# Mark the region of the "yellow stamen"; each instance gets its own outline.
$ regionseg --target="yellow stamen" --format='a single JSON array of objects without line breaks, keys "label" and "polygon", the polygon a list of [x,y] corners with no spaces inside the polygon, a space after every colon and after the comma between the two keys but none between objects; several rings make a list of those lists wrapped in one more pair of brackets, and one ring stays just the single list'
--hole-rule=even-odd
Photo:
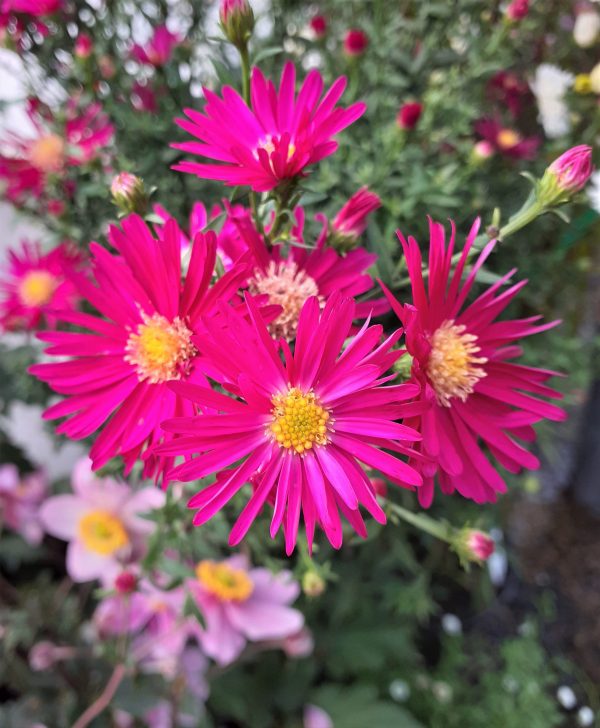
[{"label": "yellow stamen", "polygon": [[244,570],[232,568],[228,563],[203,560],[196,566],[196,576],[207,590],[223,601],[233,601],[242,602],[249,598],[254,588],[253,582]]},{"label": "yellow stamen", "polygon": [[477,336],[466,332],[466,327],[462,325],[455,325],[453,319],[445,322],[434,332],[431,338],[431,350],[427,367],[427,374],[436,392],[438,402],[443,406],[450,407],[452,398],[456,397],[464,402],[473,391],[476,384],[480,379],[486,376],[485,370],[476,365],[487,363],[487,358],[474,356],[480,351],[480,347],[476,345]]},{"label": "yellow stamen", "polygon": [[65,144],[63,139],[57,135],[53,134],[49,134],[41,137],[33,142],[29,149],[29,159],[32,165],[43,171],[48,172],[58,171],[62,167],[64,160]]},{"label": "yellow stamen", "polygon": [[116,516],[106,511],[98,510],[87,513],[78,523],[78,533],[85,546],[91,551],[107,556],[128,545],[129,539],[122,523]]},{"label": "yellow stamen", "polygon": [[134,366],[140,381],[147,380],[153,384],[181,378],[186,373],[189,361],[195,354],[196,350],[190,339],[192,333],[178,316],[171,323],[163,316],[156,313],[150,316],[142,312],[143,323],[139,324],[135,333],[130,334],[126,346],[125,360]]},{"label": "yellow stamen", "polygon": [[520,135],[515,131],[511,129],[503,129],[498,132],[497,137],[497,144],[503,149],[509,149],[513,147],[518,144],[521,140]]},{"label": "yellow stamen", "polygon": [[269,427],[270,434],[280,446],[301,455],[315,445],[325,445],[328,441],[328,432],[331,428],[329,411],[321,405],[316,395],[312,392],[304,393],[296,388],[290,388],[286,393],[275,395],[272,399],[272,411],[273,419]]},{"label": "yellow stamen", "polygon": [[32,270],[25,274],[18,286],[18,295],[21,301],[25,306],[32,307],[42,306],[49,303],[59,283],[58,279],[48,271],[44,270]]}]

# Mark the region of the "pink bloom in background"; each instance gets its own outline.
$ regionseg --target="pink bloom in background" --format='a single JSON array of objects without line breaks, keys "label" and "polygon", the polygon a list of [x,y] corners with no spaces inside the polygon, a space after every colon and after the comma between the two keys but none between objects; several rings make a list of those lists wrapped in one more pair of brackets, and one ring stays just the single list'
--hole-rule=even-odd
[{"label": "pink bloom in background", "polygon": [[302,175],[307,167],[334,153],[338,146],[333,137],[360,117],[366,109],[365,103],[356,103],[345,109],[336,106],[346,86],[346,78],[338,78],[323,98],[319,101],[323,90],[323,81],[318,71],[312,69],[295,98],[295,69],[293,63],[287,63],[283,69],[279,91],[271,81],[266,80],[258,68],[253,68],[251,80],[251,109],[246,105],[240,96],[232,87],[224,86],[222,99],[206,88],[204,114],[192,109],[184,109],[187,119],[177,119],[178,125],[201,141],[179,143],[171,145],[184,151],[217,160],[219,164],[212,164],[184,161],[174,166],[176,170],[197,175],[202,178],[220,180],[229,186],[249,185],[256,191],[268,191],[278,186],[282,181]]},{"label": "pink bloom in background", "polygon": [[[326,246],[327,227],[325,226],[316,246],[312,248],[291,245],[286,256],[283,252],[283,246],[275,245],[268,249],[266,241],[255,229],[250,216],[246,214],[235,218],[241,238],[251,253],[255,267],[253,273],[245,283],[252,295],[267,295],[270,304],[282,306],[281,312],[268,327],[275,340],[281,337],[288,341],[295,338],[301,310],[306,300],[312,296],[317,296],[321,305],[335,292],[347,297],[355,297],[367,292],[373,287],[373,279],[365,271],[375,263],[377,256],[361,248],[351,251],[343,257],[332,248]],[[356,303],[355,312],[357,319],[363,319],[370,315],[377,315],[389,309],[384,297],[374,300]],[[296,215],[301,219],[296,228],[298,234],[302,235],[303,211],[299,209]],[[342,224],[352,221],[352,215],[342,217]]]},{"label": "pink bloom in background", "polygon": [[82,257],[67,244],[62,244],[47,253],[42,252],[39,243],[22,242],[20,250],[8,250],[8,263],[0,283],[0,325],[5,330],[35,330],[44,325],[53,328],[57,322],[56,311],[73,311],[79,299],[76,289],[70,278],[82,265]]},{"label": "pink bloom in background", "polygon": [[510,360],[522,354],[518,339],[555,327],[558,322],[539,324],[540,316],[516,320],[496,320],[527,281],[502,289],[516,271],[511,271],[468,305],[467,299],[479,270],[494,248],[496,241],[487,242],[466,278],[465,267],[479,228],[479,219],[472,227],[453,273],[452,260],[455,250],[455,228],[446,244],[444,226],[430,221],[429,278],[425,289],[420,248],[412,236],[407,240],[398,232],[411,280],[413,303],[403,305],[388,292],[390,303],[405,327],[407,351],[413,356],[412,377],[421,387],[421,399],[430,406],[418,417],[405,420],[406,424],[418,429],[424,437],[418,446],[427,460],[413,463],[424,476],[424,486],[418,490],[421,505],[430,506],[434,493],[434,477],[436,473],[442,492],[449,494],[455,491],[477,503],[494,502],[498,493],[506,492],[506,484],[481,448],[483,443],[494,458],[509,472],[518,473],[523,468],[536,469],[540,461],[517,441],[532,442],[535,438],[533,424],[545,418],[558,421],[565,419],[564,411],[538,397],[558,398],[562,396],[543,384],[555,372],[514,364]]},{"label": "pink bloom in background", "polygon": [[133,47],[131,53],[135,59],[142,63],[159,67],[168,63],[172,57],[173,51],[182,41],[181,37],[177,34],[171,33],[164,24],[154,29],[152,38],[143,47],[136,43]]},{"label": "pink bloom in background", "polygon": [[484,140],[480,140],[480,141],[474,144],[472,153],[475,160],[485,160],[489,159],[494,156],[495,152],[494,146],[488,141]]},{"label": "pink bloom in background", "polygon": [[359,29],[349,29],[344,38],[344,44],[343,42],[344,52],[349,56],[354,57],[362,55],[368,46],[369,40],[365,32]]},{"label": "pink bloom in background", "polygon": [[303,720],[303,728],[335,728],[332,720],[326,711],[315,705],[309,704],[305,706]]},{"label": "pink bloom in background", "polygon": [[496,151],[508,157],[529,160],[535,158],[541,141],[539,137],[535,136],[525,138],[517,131],[511,128],[503,127],[497,120],[489,118],[482,118],[475,123],[474,128],[476,133],[484,140],[488,141]]},{"label": "pink bloom in background", "polygon": [[27,14],[36,17],[53,14],[59,10],[62,6],[62,0],[0,0],[0,12],[5,13],[13,12]]},{"label": "pink bloom in background", "polygon": [[314,34],[316,38],[321,38],[325,36],[327,32],[327,22],[326,18],[322,15],[315,15],[310,19],[309,25]]},{"label": "pink bloom in background", "polygon": [[378,195],[372,192],[365,185],[353,194],[336,215],[331,224],[332,231],[342,236],[355,240],[363,234],[368,224],[368,217],[381,206],[381,200]]},{"label": "pink bloom in background", "polygon": [[529,13],[529,0],[512,0],[506,9],[505,14],[506,18],[511,21],[519,21],[526,17]]},{"label": "pink bloom in background", "polygon": [[[309,297],[301,311],[293,355],[284,340],[275,343],[251,296],[246,297],[247,317],[231,309],[220,319],[204,320],[201,332],[193,339],[212,378],[239,398],[234,399],[202,386],[172,382],[173,391],[219,413],[167,420],[162,427],[178,437],[156,450],[163,455],[184,456],[189,460],[171,470],[172,479],[189,482],[218,471],[217,480],[190,499],[189,507],[198,509],[193,524],[203,525],[251,480],[254,491],[231,531],[229,545],[239,544],[268,499],[275,504],[270,533],[273,538],[283,523],[287,553],[294,551],[301,513],[304,517],[308,545],[311,549],[317,522],[336,549],[343,543],[340,510],[360,536],[367,536],[359,506],[363,506],[379,523],[386,519],[360,462],[384,472],[392,481],[409,488],[422,484],[420,475],[403,461],[382,451],[380,447],[411,455],[410,444],[419,437],[415,431],[393,421],[405,416],[406,401],[415,397],[419,388],[412,384],[384,387],[385,373],[402,353],[392,349],[402,333],[398,330],[381,343],[383,327],[366,325],[342,352],[356,313],[355,301],[332,294],[322,310],[318,297]],[[279,345],[283,350],[285,364],[280,360]],[[230,470],[222,469],[239,462]]]},{"label": "pink bloom in background", "polygon": [[158,110],[158,105],[157,101],[159,94],[148,84],[143,84],[136,81],[132,87],[132,94],[131,101],[134,108],[139,111],[154,113]]},{"label": "pink bloom in background", "polygon": [[77,38],[75,42],[74,49],[75,56],[81,59],[89,58],[93,50],[93,42],[90,36],[86,33],[80,33]]},{"label": "pink bloom in background", "polygon": [[489,80],[487,84],[487,94],[491,101],[496,102],[509,109],[513,116],[518,116],[524,102],[531,99],[531,92],[528,83],[513,72],[502,70],[494,74]]},{"label": "pink bloom in background", "polygon": [[29,370],[66,398],[44,412],[44,419],[67,418],[56,430],[74,439],[82,439],[101,429],[90,451],[95,470],[117,455],[123,456],[126,474],[144,452],[144,472],[147,477],[160,474],[173,461],[154,458],[146,450],[162,439],[161,422],[168,417],[191,415],[195,408],[168,388],[167,383],[173,380],[205,381],[195,368],[196,349],[191,340],[196,320],[233,297],[249,271],[244,266],[236,267],[211,286],[216,256],[216,235],[212,232],[196,235],[185,281],[181,282],[180,244],[182,232],[172,219],[166,224],[160,240],[155,239],[140,217],[132,215],[122,220],[122,229],[111,227],[108,238],[121,255],[113,255],[96,243],[89,245],[97,286],[81,274],[74,278],[79,294],[106,318],[84,313],[60,313],[59,320],[87,329],[86,333],[63,332],[39,334],[41,339],[50,343],[47,354],[71,358],[67,361],[34,365]]},{"label": "pink bloom in background", "polygon": [[404,130],[411,130],[415,128],[422,114],[423,107],[421,103],[415,102],[406,102],[400,109],[397,115],[397,123],[400,128]]},{"label": "pink bloom in background", "polygon": [[91,462],[86,458],[76,463],[72,478],[73,493],[54,496],[47,499],[40,508],[39,517],[46,532],[55,537],[68,542],[66,565],[69,576],[77,583],[103,578],[107,572],[113,573],[120,563],[143,556],[148,537],[155,528],[155,523],[139,516],[164,505],[165,497],[162,491],[151,486],[135,491],[125,484],[109,478],[97,478],[91,470]]},{"label": "pink bloom in background", "polygon": [[302,613],[288,606],[299,596],[300,588],[289,572],[284,571],[275,575],[265,568],[251,568],[245,556],[237,555],[221,562],[201,561],[196,568],[196,579],[187,581],[188,590],[196,602],[205,620],[205,628],[196,623],[195,631],[203,651],[220,665],[228,665],[238,658],[248,642],[265,642],[273,640],[282,640],[297,633],[303,627],[304,619]]},{"label": "pink bloom in background", "polygon": [[548,168],[548,172],[555,176],[557,184],[562,191],[573,193],[581,190],[585,186],[591,175],[593,170],[592,159],[592,148],[586,145],[579,145],[568,150],[556,159]]},{"label": "pink bloom in background", "polygon": [[20,476],[17,467],[12,464],[0,465],[0,524],[18,533],[28,542],[33,545],[40,543],[44,532],[38,517],[38,510],[46,495],[48,487],[45,475],[40,472]]}]

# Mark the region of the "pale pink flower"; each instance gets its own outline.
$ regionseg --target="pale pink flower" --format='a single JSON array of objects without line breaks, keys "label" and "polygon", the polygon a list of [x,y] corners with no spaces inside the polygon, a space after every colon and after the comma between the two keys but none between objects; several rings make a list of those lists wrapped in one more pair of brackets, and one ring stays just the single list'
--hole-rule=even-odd
[{"label": "pale pink flower", "polygon": [[66,567],[69,575],[75,582],[84,582],[102,577],[108,569],[114,569],[116,564],[126,562],[143,554],[148,536],[154,529],[154,523],[140,515],[162,506],[165,500],[165,494],[157,488],[148,487],[135,491],[125,484],[110,478],[99,478],[92,473],[90,459],[84,458],[76,464],[72,478],[73,493],[59,495],[49,498],[40,508],[40,520],[47,533],[68,543]]},{"label": "pale pink flower", "polygon": [[307,704],[304,709],[303,724],[303,728],[333,728],[334,724],[329,715],[321,708],[315,705]]},{"label": "pale pink flower", "polygon": [[38,544],[43,536],[43,531],[38,518],[38,509],[47,492],[47,482],[43,473],[37,472],[21,477],[16,466],[12,464],[0,465],[0,523],[19,534],[32,545]]}]

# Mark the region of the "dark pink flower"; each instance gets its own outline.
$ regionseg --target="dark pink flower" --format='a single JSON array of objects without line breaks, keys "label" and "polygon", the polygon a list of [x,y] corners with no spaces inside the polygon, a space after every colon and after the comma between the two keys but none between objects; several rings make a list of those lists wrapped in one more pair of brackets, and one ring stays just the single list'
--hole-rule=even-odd
[{"label": "dark pink flower", "polygon": [[[29,370],[67,398],[45,411],[44,419],[67,418],[56,430],[74,439],[82,439],[101,429],[89,453],[96,469],[120,454],[124,459],[127,473],[138,457],[162,438],[161,421],[168,417],[194,413],[195,407],[166,387],[168,382],[175,379],[205,381],[195,368],[196,349],[190,339],[200,313],[208,313],[230,299],[249,272],[243,267],[232,270],[211,287],[216,255],[216,235],[212,232],[196,235],[187,273],[182,282],[180,255],[181,232],[173,219],[167,223],[159,241],[155,238],[140,217],[132,215],[122,220],[122,229],[111,227],[108,238],[121,255],[113,255],[96,243],[89,245],[97,286],[82,275],[73,278],[79,293],[102,316],[73,312],[56,314],[59,320],[81,327],[87,332],[44,333],[38,336],[50,344],[46,353],[61,356],[62,362],[36,364]],[[159,474],[171,461],[157,460],[145,453],[145,475]]]},{"label": "dark pink flower", "polygon": [[517,159],[531,159],[535,158],[541,139],[536,136],[524,138],[519,132],[512,128],[504,127],[495,119],[487,118],[482,118],[475,123],[475,132],[483,139],[489,142],[494,148],[498,152],[505,156]]},{"label": "dark pink flower", "polygon": [[412,463],[424,476],[424,486],[418,490],[421,505],[429,506],[433,498],[435,474],[443,492],[449,494],[455,491],[479,503],[495,501],[498,493],[506,492],[506,484],[484,452],[483,446],[507,471],[517,473],[523,468],[536,469],[540,461],[518,441],[530,442],[535,439],[533,424],[545,418],[560,421],[566,418],[565,411],[537,397],[560,398],[559,394],[543,383],[556,373],[517,364],[510,361],[521,354],[519,339],[554,327],[558,322],[539,324],[539,316],[516,320],[496,320],[527,281],[502,289],[515,272],[511,271],[470,303],[466,302],[478,272],[497,242],[487,242],[467,276],[464,271],[479,228],[478,219],[473,225],[454,271],[452,262],[455,251],[455,228],[447,244],[443,225],[430,221],[429,276],[425,285],[420,247],[412,237],[407,240],[398,232],[412,285],[412,304],[403,305],[387,292],[391,305],[405,327],[407,352],[412,356],[412,379],[421,385],[421,400],[430,407],[416,418],[404,420],[406,424],[419,430],[424,437],[417,446],[426,460]]},{"label": "dark pink flower", "polygon": [[133,57],[141,63],[159,67],[168,63],[171,58],[174,49],[180,44],[182,40],[180,36],[169,31],[164,24],[154,29],[153,35],[149,42],[142,46],[135,44],[132,49],[131,53]]},{"label": "dark pink flower", "polygon": [[354,241],[363,234],[367,226],[369,214],[371,214],[381,206],[381,200],[378,195],[370,191],[365,185],[355,193],[350,198],[339,211],[331,223],[331,228],[333,232],[341,236],[350,238]]},{"label": "dark pink flower", "polygon": [[415,128],[422,114],[423,108],[422,104],[417,102],[407,102],[401,107],[397,115],[397,123],[400,128],[406,130],[411,130]]},{"label": "dark pink flower", "polygon": [[506,9],[505,14],[506,18],[511,21],[517,21],[521,20],[527,16],[529,12],[529,0],[512,0]]},{"label": "dark pink flower", "polygon": [[132,95],[131,99],[133,107],[137,110],[151,113],[155,113],[158,109],[157,99],[159,95],[149,84],[143,84],[139,82],[134,82],[132,89]]},{"label": "dark pink flower", "polygon": [[490,100],[500,104],[509,109],[513,116],[517,116],[521,110],[523,102],[531,99],[531,92],[528,83],[513,72],[502,70],[494,74],[489,80],[487,84],[487,95]]},{"label": "dark pink flower", "polygon": [[231,531],[230,546],[239,543],[268,499],[275,503],[270,535],[275,535],[283,523],[287,554],[295,548],[301,512],[305,519],[307,543],[311,549],[317,522],[336,549],[343,543],[340,510],[360,536],[367,533],[360,510],[361,505],[381,524],[386,519],[360,462],[382,472],[399,485],[412,488],[421,484],[421,477],[401,459],[389,455],[380,448],[410,455],[414,431],[394,421],[403,417],[407,401],[418,393],[416,385],[380,386],[386,379],[385,373],[402,352],[392,349],[402,333],[398,330],[381,343],[382,327],[365,325],[342,351],[356,315],[354,300],[331,295],[323,309],[317,297],[308,298],[301,312],[293,354],[285,341],[274,342],[252,296],[246,296],[246,316],[230,308],[221,318],[206,319],[194,340],[208,375],[236,397],[226,396],[206,387],[172,382],[173,391],[213,410],[214,414],[176,418],[162,424],[175,440],[156,449],[158,454],[172,457],[183,456],[187,461],[173,468],[171,478],[187,482],[217,472],[217,479],[191,499],[188,507],[197,509],[193,524],[203,525],[252,478],[254,491]]},{"label": "dark pink flower", "polygon": [[333,137],[361,116],[366,108],[365,103],[357,103],[345,109],[335,106],[346,86],[346,78],[338,78],[323,99],[319,101],[323,88],[323,81],[318,71],[312,69],[295,97],[295,68],[291,62],[284,67],[278,92],[271,81],[266,80],[258,68],[253,68],[251,80],[251,109],[232,87],[223,87],[223,99],[205,88],[206,103],[203,114],[192,109],[184,109],[187,119],[176,119],[178,125],[201,141],[179,143],[171,145],[186,152],[217,160],[219,165],[184,161],[174,166],[176,170],[197,175],[202,178],[221,180],[230,186],[249,185],[256,191],[267,191],[276,187],[283,181],[302,175],[307,167],[334,153],[338,146]]},{"label": "dark pink flower", "polygon": [[0,282],[0,289],[3,295],[0,305],[0,323],[5,330],[34,330],[44,326],[55,328],[58,311],[73,311],[80,297],[69,277],[82,265],[82,257],[66,244],[60,245],[47,253],[42,253],[39,243],[22,242],[21,251],[9,250],[8,257],[8,264],[5,275]]},{"label": "dark pink flower", "polygon": [[351,29],[346,32],[344,39],[343,47],[346,54],[353,57],[362,55],[365,51],[368,45],[369,41],[368,37],[365,32],[359,29]]},{"label": "dark pink flower", "polygon": [[52,14],[58,11],[62,6],[62,0],[0,0],[0,12],[5,13],[13,12],[27,14],[33,17],[39,17]]},{"label": "dark pink flower", "polygon": [[86,33],[80,33],[77,38],[75,42],[74,49],[75,56],[81,59],[86,59],[91,55],[93,48],[93,42],[91,37]]},{"label": "dark pink flower", "polygon": [[326,18],[322,15],[316,15],[311,18],[309,23],[310,27],[314,34],[316,38],[320,38],[324,37],[327,32],[327,22]]}]

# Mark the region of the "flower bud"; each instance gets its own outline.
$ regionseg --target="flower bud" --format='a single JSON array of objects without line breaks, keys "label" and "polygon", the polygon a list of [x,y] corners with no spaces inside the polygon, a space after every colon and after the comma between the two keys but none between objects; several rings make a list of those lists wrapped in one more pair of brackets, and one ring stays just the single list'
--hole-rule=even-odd
[{"label": "flower bud", "polygon": [[396,120],[399,127],[404,130],[411,130],[415,128],[421,116],[423,109],[422,103],[414,102],[408,102],[401,107],[397,115]]},{"label": "flower bud", "polygon": [[520,21],[528,15],[529,11],[529,0],[512,0],[506,9],[505,16],[509,21],[514,22]]},{"label": "flower bud", "polygon": [[591,156],[592,152],[591,147],[584,145],[579,145],[568,150],[555,160],[546,170],[542,178],[537,184],[536,193],[538,202],[545,207],[551,207],[565,203],[576,193],[584,187],[592,173],[593,169]]},{"label": "flower bud", "polygon": [[74,53],[76,57],[82,60],[88,59],[92,52],[93,48],[93,42],[90,36],[85,33],[81,33],[77,38],[75,42],[74,49]]},{"label": "flower bud", "polygon": [[382,478],[378,477],[371,477],[369,479],[376,496],[383,498],[387,498],[387,490],[388,490],[386,481]]},{"label": "flower bud", "polygon": [[351,57],[356,57],[362,55],[365,51],[369,42],[368,36],[361,29],[351,29],[347,31],[344,40],[344,52]]},{"label": "flower bud", "polygon": [[124,571],[116,576],[114,583],[115,591],[120,594],[129,594],[136,590],[137,586],[137,577],[132,572]]},{"label": "flower bud", "polygon": [[472,562],[482,565],[494,553],[495,545],[493,539],[485,532],[467,527],[458,531],[452,545],[453,548],[458,555],[460,562],[465,566]]},{"label": "flower bud", "polygon": [[111,184],[111,193],[115,204],[122,212],[129,213],[135,212],[143,214],[146,211],[148,199],[143,180],[135,175],[127,172],[121,172],[114,177]]},{"label": "flower bud", "polygon": [[475,162],[479,162],[486,161],[494,155],[495,151],[493,144],[487,140],[481,140],[475,144],[472,151],[472,157]]},{"label": "flower bud", "polygon": [[382,205],[378,195],[372,192],[365,186],[358,190],[345,204],[340,210],[332,222],[328,240],[328,244],[340,252],[346,252],[356,247],[359,238],[367,227],[368,216]]},{"label": "flower bud", "polygon": [[253,11],[248,0],[221,0],[220,11],[220,19],[222,30],[227,39],[239,49],[246,46],[254,28],[255,21]]},{"label": "flower bud", "polygon": [[597,39],[600,32],[600,15],[593,9],[586,9],[579,13],[576,17],[573,29],[573,37],[576,44],[582,48],[589,48],[593,46]]},{"label": "flower bud", "polygon": [[327,23],[326,18],[322,15],[317,15],[311,18],[309,25],[315,37],[319,39],[324,37],[327,32]]},{"label": "flower bud", "polygon": [[309,570],[303,575],[302,582],[302,588],[304,593],[309,597],[318,597],[325,591],[326,583],[324,579],[314,570]]}]

